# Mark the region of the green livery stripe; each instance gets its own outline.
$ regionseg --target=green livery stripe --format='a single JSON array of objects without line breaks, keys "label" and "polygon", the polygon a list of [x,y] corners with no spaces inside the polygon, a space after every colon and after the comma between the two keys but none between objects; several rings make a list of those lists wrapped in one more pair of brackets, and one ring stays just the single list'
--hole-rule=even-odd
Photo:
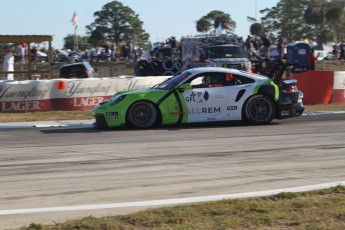
[{"label": "green livery stripe", "polygon": [[176,90],[177,89],[172,89],[159,100],[158,100],[156,104],[158,105],[156,106],[158,106],[164,102],[166,100],[173,94],[174,94],[176,101],[178,103],[180,114],[179,112],[179,117],[177,123],[177,124],[181,124],[183,120],[183,116],[184,112],[182,103],[180,98]]},{"label": "green livery stripe", "polygon": [[279,89],[278,85],[276,85],[272,80],[268,80],[263,83],[259,85],[257,85],[254,89],[254,94],[258,94],[259,91],[262,86],[268,85],[272,85],[274,88],[274,100],[277,101],[278,101],[279,97]]}]

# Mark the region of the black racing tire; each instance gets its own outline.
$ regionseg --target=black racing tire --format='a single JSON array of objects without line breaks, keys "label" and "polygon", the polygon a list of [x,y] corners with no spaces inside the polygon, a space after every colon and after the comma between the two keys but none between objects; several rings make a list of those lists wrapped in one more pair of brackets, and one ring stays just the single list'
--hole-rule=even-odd
[{"label": "black racing tire", "polygon": [[148,76],[150,74],[151,70],[150,63],[148,61],[144,60],[138,60],[140,61],[136,62],[135,67],[135,71],[138,76]]},{"label": "black racing tire", "polygon": [[180,69],[178,72],[177,70],[174,74],[175,76],[181,74],[182,72]]},{"label": "black racing tire", "polygon": [[162,72],[158,71],[153,72],[151,75],[154,76],[162,76]]},{"label": "black racing tire", "polygon": [[174,69],[174,63],[173,61],[169,59],[166,59],[162,61],[162,66],[165,71],[170,71]]},{"label": "black racing tire", "polygon": [[174,60],[174,69],[178,71],[182,70],[182,62],[179,60]]},{"label": "black racing tire", "polygon": [[161,72],[162,68],[162,63],[161,61],[157,59],[153,59],[150,63],[150,66],[153,72]]},{"label": "black racing tire", "polygon": [[159,112],[157,108],[152,102],[146,101],[137,101],[131,105],[127,112],[127,122],[129,126],[138,129],[146,129],[151,128],[157,125],[158,125],[159,117]]},{"label": "black racing tire", "polygon": [[266,95],[258,94],[249,98],[244,104],[242,113],[243,115],[243,120],[256,125],[267,124],[271,122],[274,118],[276,113],[276,106],[272,99]]}]

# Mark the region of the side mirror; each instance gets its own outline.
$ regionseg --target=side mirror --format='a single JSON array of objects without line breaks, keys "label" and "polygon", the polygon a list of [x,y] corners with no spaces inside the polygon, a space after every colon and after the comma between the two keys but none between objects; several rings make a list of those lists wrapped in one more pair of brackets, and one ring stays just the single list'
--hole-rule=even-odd
[{"label": "side mirror", "polygon": [[186,90],[188,90],[192,89],[192,88],[191,84],[187,83],[186,83],[182,84],[182,85],[178,87],[178,91],[182,93]]}]

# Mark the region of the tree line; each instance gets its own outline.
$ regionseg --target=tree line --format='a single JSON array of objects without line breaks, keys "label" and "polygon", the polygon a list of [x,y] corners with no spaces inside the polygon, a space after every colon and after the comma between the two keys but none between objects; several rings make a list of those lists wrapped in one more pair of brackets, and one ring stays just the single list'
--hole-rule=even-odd
[{"label": "tree line", "polygon": [[[248,34],[259,36],[263,34],[269,34],[275,36],[283,35],[290,41],[299,40],[305,35],[312,40],[321,43],[332,41],[342,42],[345,41],[345,0],[280,0],[275,7],[260,10],[261,18],[259,19],[249,16],[247,18],[252,25],[248,29]],[[82,50],[88,46],[96,47],[108,43],[113,43],[117,44],[124,42],[135,44],[142,47],[148,43],[150,36],[143,28],[143,23],[132,9],[118,1],[113,1],[106,4],[98,11],[94,13],[95,20],[91,24],[86,26],[86,36],[78,36],[79,46]],[[203,34],[214,33],[220,29],[229,33],[233,32],[236,27],[236,22],[232,19],[230,14],[218,10],[214,10],[197,20],[195,27],[196,31]],[[64,39],[65,43],[63,47],[73,49],[74,35],[69,34]]]}]

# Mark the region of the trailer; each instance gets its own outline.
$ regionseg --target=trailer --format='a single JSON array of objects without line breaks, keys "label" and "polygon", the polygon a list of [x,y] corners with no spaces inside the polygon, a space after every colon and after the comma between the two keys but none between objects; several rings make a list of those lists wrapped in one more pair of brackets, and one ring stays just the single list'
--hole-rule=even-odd
[{"label": "trailer", "polygon": [[251,63],[244,52],[240,37],[233,35],[220,35],[218,36],[214,35],[210,36],[204,35],[206,36],[183,37],[181,40],[182,52],[182,57],[183,69],[186,69],[199,67],[212,66],[230,68],[242,70],[250,72],[251,70]]}]

